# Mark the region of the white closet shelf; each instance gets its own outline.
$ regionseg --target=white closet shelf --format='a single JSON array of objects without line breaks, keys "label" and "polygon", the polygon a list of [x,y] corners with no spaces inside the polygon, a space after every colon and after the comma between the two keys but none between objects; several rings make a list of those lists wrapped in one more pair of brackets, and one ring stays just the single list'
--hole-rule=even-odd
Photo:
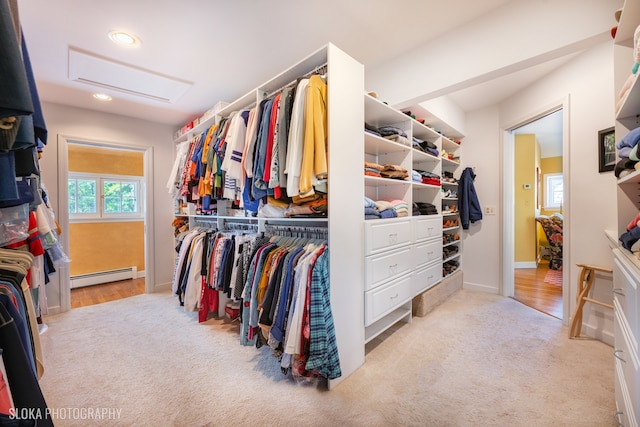
[{"label": "white closet shelf", "polygon": [[406,305],[401,306],[369,326],[365,330],[365,343],[367,343],[381,334],[392,325],[406,318],[407,322],[410,321],[412,313],[410,303],[408,308]]},{"label": "white closet shelf", "polygon": [[443,264],[445,262],[447,262],[460,257],[460,255],[461,254],[457,253],[456,254],[449,257],[443,260]]},{"label": "white closet shelf", "polygon": [[393,153],[406,153],[413,148],[396,142],[365,132],[365,153],[378,156]]}]

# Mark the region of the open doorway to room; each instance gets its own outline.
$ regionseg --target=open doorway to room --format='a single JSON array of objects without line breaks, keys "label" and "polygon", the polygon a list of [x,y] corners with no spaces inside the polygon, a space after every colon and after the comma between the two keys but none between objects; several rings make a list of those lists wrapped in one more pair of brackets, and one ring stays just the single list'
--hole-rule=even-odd
[{"label": "open doorway to room", "polygon": [[513,298],[528,306],[560,319],[563,319],[563,245],[564,203],[563,138],[563,109],[557,109],[513,130],[513,281],[514,287]]},{"label": "open doorway to room", "polygon": [[143,150],[69,140],[67,144],[67,205],[69,222],[70,292],[70,307],[75,308],[110,301],[145,293],[145,181],[144,170],[145,154]]}]

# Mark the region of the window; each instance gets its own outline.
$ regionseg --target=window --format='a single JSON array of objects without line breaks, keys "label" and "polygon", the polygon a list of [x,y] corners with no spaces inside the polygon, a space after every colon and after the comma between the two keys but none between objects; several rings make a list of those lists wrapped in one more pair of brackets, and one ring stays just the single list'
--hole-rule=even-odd
[{"label": "window", "polygon": [[544,189],[545,196],[545,209],[561,209],[563,202],[563,177],[562,173],[556,173],[552,174],[544,174],[545,190]]},{"label": "window", "polygon": [[69,216],[71,220],[90,220],[103,219],[111,221],[115,219],[139,219],[143,217],[140,204],[143,187],[143,177],[131,176],[117,176],[113,175],[103,176],[96,174],[69,173],[68,184],[68,202]]}]

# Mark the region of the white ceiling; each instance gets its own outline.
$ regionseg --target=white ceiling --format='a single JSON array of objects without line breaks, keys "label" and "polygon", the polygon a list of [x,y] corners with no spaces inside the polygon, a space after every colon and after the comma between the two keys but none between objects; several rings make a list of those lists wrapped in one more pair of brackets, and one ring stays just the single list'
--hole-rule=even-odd
[{"label": "white ceiling", "polygon": [[[210,108],[219,101],[233,101],[330,41],[365,65],[365,69],[390,60],[489,12],[514,0],[447,0],[402,0],[388,1],[352,0],[324,0],[321,4],[296,0],[239,0],[235,1],[217,0],[111,0],[107,2],[95,0],[18,0],[21,20],[41,100],[119,114],[173,125],[177,128]],[[69,79],[69,52],[70,48],[158,75],[190,83],[190,88],[172,104],[104,89]],[[562,59],[451,95],[452,99],[467,111],[498,102],[560,65]],[[107,36],[110,30],[124,30],[141,37],[142,45],[136,48],[122,48],[111,42]],[[109,93],[114,99],[107,103],[97,101],[90,95],[98,91]]]}]

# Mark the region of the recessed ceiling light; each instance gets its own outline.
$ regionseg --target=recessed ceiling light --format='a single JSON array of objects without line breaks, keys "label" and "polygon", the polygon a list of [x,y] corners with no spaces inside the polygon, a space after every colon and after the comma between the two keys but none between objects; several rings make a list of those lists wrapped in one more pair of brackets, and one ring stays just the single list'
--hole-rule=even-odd
[{"label": "recessed ceiling light", "polygon": [[102,101],[111,101],[112,99],[112,97],[106,94],[102,93],[96,93],[92,95],[94,98],[99,100]]},{"label": "recessed ceiling light", "polygon": [[141,44],[140,39],[133,35],[129,33],[121,31],[112,31],[109,33],[109,37],[114,43],[124,46],[135,47]]}]

